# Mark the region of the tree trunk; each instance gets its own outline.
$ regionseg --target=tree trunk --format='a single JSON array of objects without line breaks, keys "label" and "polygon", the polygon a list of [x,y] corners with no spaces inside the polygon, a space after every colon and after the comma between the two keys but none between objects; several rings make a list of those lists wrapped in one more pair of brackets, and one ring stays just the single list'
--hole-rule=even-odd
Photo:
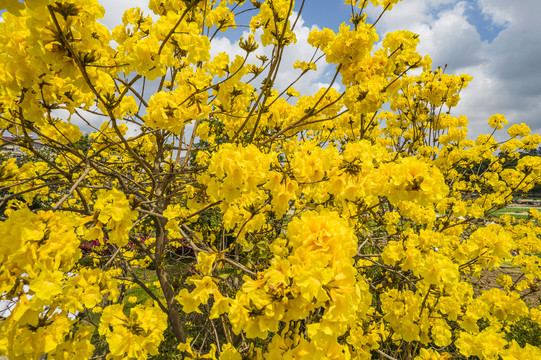
[{"label": "tree trunk", "polygon": [[178,343],[184,343],[186,340],[186,333],[180,317],[178,306],[173,289],[169,281],[165,267],[165,247],[166,243],[164,226],[165,228],[166,219],[157,217],[154,218],[156,233],[156,250],[155,263],[156,273],[162,290],[167,303],[168,317]]}]

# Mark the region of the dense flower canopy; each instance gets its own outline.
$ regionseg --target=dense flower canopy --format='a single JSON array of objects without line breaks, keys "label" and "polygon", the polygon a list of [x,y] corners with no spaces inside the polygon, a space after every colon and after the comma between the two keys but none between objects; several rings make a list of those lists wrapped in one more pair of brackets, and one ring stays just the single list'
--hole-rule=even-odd
[{"label": "dense flower canopy", "polygon": [[[298,16],[293,0],[149,0],[150,15],[138,8],[126,10],[121,23],[111,31],[99,22],[105,11],[96,0],[7,0],[0,29],[0,130],[27,155],[20,160],[4,152],[0,165],[0,298],[9,311],[0,323],[0,354],[15,359],[69,359],[105,356],[109,359],[183,358],[237,359],[440,359],[477,357],[481,359],[541,359],[541,348],[513,337],[513,328],[527,320],[541,327],[541,307],[527,296],[539,290],[540,214],[533,208],[523,220],[509,215],[488,217],[541,182],[541,157],[521,155],[538,147],[541,139],[524,124],[509,126],[507,141],[497,142],[493,135],[509,123],[503,114],[496,114],[487,119],[492,132],[471,140],[467,136],[467,116],[451,114],[471,76],[447,74],[416,51],[419,36],[403,29],[381,37],[364,12],[367,6],[379,6],[383,17],[399,0],[346,0],[353,13],[337,30],[313,29],[307,39],[315,53],[292,65],[298,76],[284,89],[276,85],[285,48],[295,44]],[[216,38],[236,26],[240,14],[253,14],[238,45],[245,56],[210,52]],[[325,61],[335,67],[334,80],[327,86],[302,95],[293,85]],[[497,282],[482,287],[483,280],[496,273]],[[271,56],[257,52],[264,47]]]}]

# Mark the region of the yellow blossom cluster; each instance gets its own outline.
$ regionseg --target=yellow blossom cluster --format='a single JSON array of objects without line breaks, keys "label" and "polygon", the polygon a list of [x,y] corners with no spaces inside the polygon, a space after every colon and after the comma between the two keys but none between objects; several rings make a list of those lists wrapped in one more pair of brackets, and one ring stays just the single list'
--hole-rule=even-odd
[{"label": "yellow blossom cluster", "polygon": [[125,246],[129,239],[128,232],[132,226],[132,221],[137,218],[137,212],[131,209],[128,200],[123,193],[115,189],[111,189],[113,190],[100,192],[94,206],[95,212],[94,216],[96,219],[95,226],[86,234],[86,238],[90,240],[96,239],[101,240],[104,236],[102,226],[106,226],[107,236],[111,243],[121,246]]},{"label": "yellow blossom cluster", "polygon": [[[121,23],[111,31],[99,22],[105,11],[95,0],[2,2],[0,59],[0,133],[10,135],[0,147],[20,146],[21,154],[0,153],[0,302],[8,307],[0,326],[0,355],[11,359],[70,358],[145,359],[149,357],[234,360],[249,359],[447,359],[474,357],[481,359],[541,359],[541,350],[534,338],[520,338],[514,329],[527,322],[535,332],[541,323],[541,310],[531,299],[540,292],[541,214],[533,208],[521,216],[499,214],[501,209],[541,184],[541,159],[536,151],[541,139],[525,124],[497,113],[488,119],[489,133],[468,139],[468,117],[451,114],[472,78],[466,74],[448,74],[416,50],[422,38],[404,29],[381,36],[377,22],[398,0],[346,0],[352,11],[351,19],[332,30],[314,28],[307,37],[314,55],[292,60],[286,70],[287,47],[295,45],[300,8],[311,4],[290,0],[149,0],[150,14],[139,8],[125,10]],[[332,64],[333,82],[303,95],[297,83],[325,68],[320,61]],[[241,25],[247,30],[226,52],[213,51],[222,34]],[[374,24],[367,15],[369,5],[382,11]],[[297,76],[284,86],[278,76],[283,71]]]},{"label": "yellow blossom cluster", "polygon": [[[0,323],[0,328],[3,334],[0,344],[0,351],[13,359],[38,358],[45,353],[55,354],[60,359],[68,359],[78,354],[88,357],[92,355],[93,347],[90,342],[93,331],[87,326],[75,326],[78,322],[71,319],[68,315],[82,309],[81,301],[73,298],[68,286],[63,286],[81,276],[71,277],[69,273],[81,256],[78,246],[79,242],[75,232],[76,222],[72,216],[62,216],[58,213],[42,212],[35,214],[26,208],[10,212],[9,218],[0,227],[1,242],[0,253],[1,264],[0,289],[3,301],[11,311],[11,315]],[[113,284],[103,284],[107,290],[98,295],[100,302],[103,294],[109,293]],[[96,302],[90,298],[83,300],[88,304],[94,306]],[[76,306],[68,303],[75,300]]]},{"label": "yellow blossom cluster", "polygon": [[118,304],[106,307],[103,311],[99,327],[99,333],[105,336],[110,347],[112,359],[123,359],[127,355],[129,358],[142,360],[148,358],[148,355],[156,355],[158,352],[158,346],[163,339],[163,333],[167,326],[166,319],[166,315],[156,307],[152,306],[138,305],[130,309],[130,316],[123,315],[123,305]]}]

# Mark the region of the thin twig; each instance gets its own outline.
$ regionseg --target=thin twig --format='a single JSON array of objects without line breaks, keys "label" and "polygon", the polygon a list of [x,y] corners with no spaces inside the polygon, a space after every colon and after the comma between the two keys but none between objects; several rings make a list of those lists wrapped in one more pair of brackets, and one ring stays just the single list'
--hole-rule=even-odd
[{"label": "thin twig", "polygon": [[90,171],[90,167],[88,164],[84,172],[79,178],[73,185],[70,189],[52,208],[54,210],[58,209],[72,194],[75,190],[88,174]]}]

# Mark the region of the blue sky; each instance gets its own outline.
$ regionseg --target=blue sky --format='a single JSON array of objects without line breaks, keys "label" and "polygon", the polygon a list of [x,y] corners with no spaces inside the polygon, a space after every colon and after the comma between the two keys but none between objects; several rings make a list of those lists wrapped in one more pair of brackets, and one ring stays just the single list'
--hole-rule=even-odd
[{"label": "blue sky", "polygon": [[[328,0],[307,0],[303,12],[303,17],[307,26],[314,25],[321,27],[327,27],[337,31],[340,23],[346,21],[351,14],[351,6],[344,4],[340,1],[333,2]],[[483,14],[480,4],[475,0],[465,1],[468,5],[466,8],[465,15],[468,22],[474,26],[478,32],[482,41],[492,42],[503,28],[504,30],[506,25],[498,24],[493,22],[491,17]],[[429,11],[433,16],[437,17],[439,13],[445,10],[450,10],[455,6],[456,2],[449,2],[436,5]],[[297,1],[295,8],[298,12],[302,1]]]},{"label": "blue sky", "polygon": [[[306,0],[302,14],[305,20],[305,24],[309,26],[316,25],[321,28],[324,27],[330,28],[337,31],[340,24],[348,21],[351,15],[351,7],[338,0],[334,1],[324,0]],[[298,11],[303,0],[296,0],[296,10]]]},{"label": "blue sky", "polygon": [[501,24],[495,23],[491,17],[482,13],[482,9],[477,1],[470,1],[468,6],[466,8],[465,15],[468,22],[474,26],[479,34],[482,41],[486,41],[490,43],[497,37],[499,33],[505,29],[508,24]]}]

